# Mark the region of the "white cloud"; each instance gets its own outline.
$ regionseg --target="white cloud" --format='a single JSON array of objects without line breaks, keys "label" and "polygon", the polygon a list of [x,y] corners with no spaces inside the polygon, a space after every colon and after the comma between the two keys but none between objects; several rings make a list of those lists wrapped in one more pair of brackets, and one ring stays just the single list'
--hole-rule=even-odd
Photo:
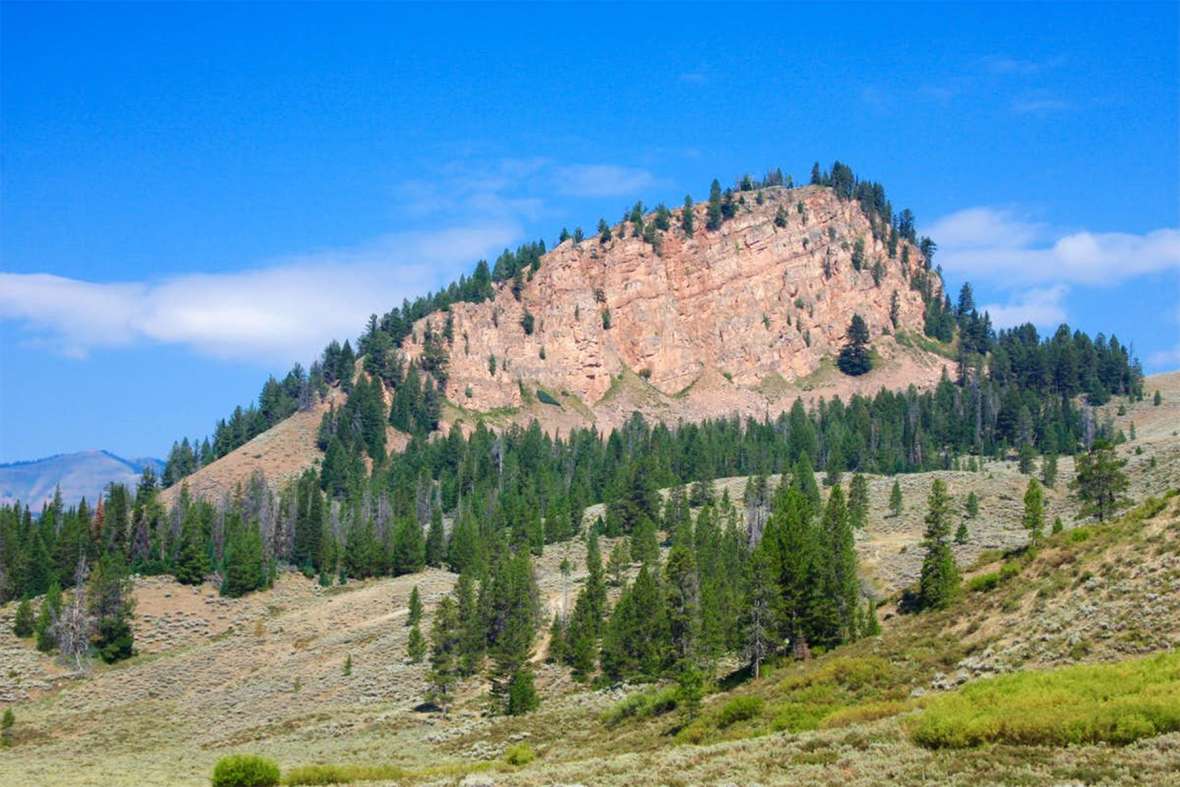
[{"label": "white cloud", "polygon": [[1010,210],[990,207],[976,207],[961,210],[939,219],[929,229],[929,233],[944,251],[967,248],[1015,248],[1030,245],[1045,234],[1044,225],[1019,218]]},{"label": "white cloud", "polygon": [[230,273],[181,275],[158,282],[97,283],[44,274],[0,273],[0,318],[21,324],[30,339],[65,354],[80,357],[94,349],[125,346],[140,342],[178,344],[215,357],[292,361],[312,359],[329,339],[356,336],[369,313],[381,313],[442,283],[444,279],[521,237],[521,229],[513,222],[498,222],[426,232],[395,233],[358,248],[316,252],[279,260],[267,266]]},{"label": "white cloud", "polygon": [[559,191],[565,195],[588,197],[607,197],[633,194],[654,184],[654,177],[647,170],[608,164],[583,164],[559,167],[556,172]]},{"label": "white cloud", "polygon": [[994,303],[983,305],[983,311],[989,312],[994,328],[1005,328],[1030,323],[1042,328],[1053,328],[1067,320],[1063,300],[1069,289],[1064,285],[1056,285],[1048,288],[1030,290],[1014,296],[1006,303]]},{"label": "white cloud", "polygon": [[936,221],[926,232],[940,245],[936,260],[945,270],[1008,287],[1031,284],[1068,283],[1091,285],[1107,285],[1145,274],[1169,270],[1180,270],[1180,229],[1162,228],[1143,234],[1087,231],[1055,232],[1047,226],[1019,216],[1010,210],[987,207],[978,207],[957,212]]}]

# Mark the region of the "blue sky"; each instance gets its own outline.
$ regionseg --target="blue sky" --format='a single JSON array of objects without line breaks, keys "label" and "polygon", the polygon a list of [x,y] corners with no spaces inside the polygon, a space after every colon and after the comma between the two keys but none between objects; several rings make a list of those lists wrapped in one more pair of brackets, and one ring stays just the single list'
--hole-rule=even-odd
[{"label": "blue sky", "polygon": [[1149,370],[1180,368],[1180,135],[1176,4],[1138,5],[515,6],[5,5],[0,18],[0,462],[98,446],[126,455],[163,455],[175,437],[207,434],[215,420],[255,396],[266,375],[309,360],[328,339],[359,334],[367,315],[449,280],[506,245],[619,216],[627,204],[706,196],[709,181],[780,166],[801,180],[814,160],[849,162],[860,175],[884,182],[896,208],[910,206],[936,242],[952,290],[968,278],[1001,323],[1029,319],[1049,329],[1061,320],[1131,342]]}]

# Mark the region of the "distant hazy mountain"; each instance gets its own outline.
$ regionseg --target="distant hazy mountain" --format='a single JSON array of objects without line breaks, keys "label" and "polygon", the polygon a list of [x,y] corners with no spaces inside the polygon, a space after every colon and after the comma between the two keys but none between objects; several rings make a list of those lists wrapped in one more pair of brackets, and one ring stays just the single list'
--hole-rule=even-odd
[{"label": "distant hazy mountain", "polygon": [[117,482],[135,486],[145,466],[151,465],[157,473],[162,472],[163,464],[160,460],[152,458],[125,459],[104,450],[92,450],[68,454],[62,454],[31,461],[0,464],[0,503],[10,504],[18,500],[29,505],[35,512],[39,512],[43,502],[52,499],[56,487],[60,485],[64,502],[68,505],[76,504],[83,496],[92,504],[109,483]]}]

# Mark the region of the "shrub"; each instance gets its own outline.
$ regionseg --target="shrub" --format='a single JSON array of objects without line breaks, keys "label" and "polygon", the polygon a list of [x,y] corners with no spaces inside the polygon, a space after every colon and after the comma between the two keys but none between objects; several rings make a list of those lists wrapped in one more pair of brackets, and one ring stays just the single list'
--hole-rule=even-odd
[{"label": "shrub", "polygon": [[528,743],[518,743],[509,747],[505,752],[504,759],[507,764],[514,766],[523,766],[533,761],[536,757],[536,753]]},{"label": "shrub", "polygon": [[404,779],[407,775],[403,769],[392,765],[376,765],[354,764],[337,765],[333,764],[319,764],[298,767],[290,770],[282,782],[287,785],[322,785],[345,784],[368,781],[392,781]]},{"label": "shrub", "polygon": [[824,729],[838,728],[865,723],[897,715],[909,709],[909,704],[903,701],[895,700],[871,702],[846,708],[833,712],[823,719],[820,725]]},{"label": "shrub", "polygon": [[1070,666],[1051,670],[1016,673],[973,683],[955,693],[935,698],[907,727],[912,741],[928,748],[964,748],[996,743],[1015,745],[1128,744],[1138,739],[1180,730],[1180,651],[1114,663]]},{"label": "shrub", "polygon": [[1004,582],[1018,575],[1022,569],[1018,562],[1005,562],[1001,567],[999,574],[999,581]]},{"label": "shrub", "polygon": [[996,588],[1000,583],[1000,575],[996,572],[990,572],[972,578],[968,583],[968,590],[974,592],[988,592]]},{"label": "shrub", "polygon": [[741,721],[745,721],[756,717],[762,712],[763,702],[760,697],[752,696],[740,696],[729,700],[718,712],[716,724],[718,728],[723,729]]},{"label": "shrub", "polygon": [[21,638],[31,637],[34,632],[34,616],[30,600],[26,597],[21,602],[17,608],[14,618],[13,625],[13,632],[16,637]]},{"label": "shrub", "polygon": [[230,755],[219,760],[214,769],[212,777],[212,787],[270,787],[279,784],[280,778],[279,766],[272,760],[254,755]]},{"label": "shrub", "polygon": [[560,402],[546,390],[542,388],[537,388],[536,393],[537,398],[541,403],[560,407]]},{"label": "shrub", "polygon": [[614,726],[629,718],[637,719],[664,714],[677,708],[679,701],[679,686],[668,686],[663,688],[634,694],[621,700],[603,714],[602,721],[609,726]]}]

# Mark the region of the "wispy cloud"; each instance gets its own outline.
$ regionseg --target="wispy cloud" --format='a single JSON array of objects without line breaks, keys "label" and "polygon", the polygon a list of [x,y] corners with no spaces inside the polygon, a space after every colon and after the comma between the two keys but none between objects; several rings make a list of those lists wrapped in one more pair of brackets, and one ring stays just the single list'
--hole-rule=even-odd
[{"label": "wispy cloud", "polygon": [[711,69],[706,65],[702,65],[692,69],[678,74],[677,79],[683,83],[696,85],[705,84],[711,80]]},{"label": "wispy cloud", "polygon": [[472,154],[431,169],[427,176],[399,184],[395,196],[400,214],[422,225],[441,226],[441,230],[393,232],[354,247],[323,250],[264,261],[234,272],[213,274],[192,273],[156,281],[104,282],[67,278],[49,274],[0,273],[0,319],[20,325],[25,340],[66,355],[83,357],[93,350],[147,343],[182,345],[206,355],[226,358],[291,360],[311,358],[329,339],[356,335],[368,314],[383,312],[452,279],[482,257],[490,257],[524,237],[523,223],[540,217],[546,210],[544,195],[554,192],[590,197],[636,195],[656,181],[648,170],[613,164],[561,164],[545,157],[478,159]]},{"label": "wispy cloud", "polygon": [[1009,106],[1014,113],[1024,115],[1043,115],[1070,110],[1074,108],[1073,103],[1058,97],[1045,95],[1016,97]]},{"label": "wispy cloud", "polygon": [[1068,286],[1060,284],[1045,288],[1029,290],[1014,296],[1005,303],[991,303],[983,305],[983,310],[989,313],[994,327],[1005,328],[1030,323],[1040,327],[1054,327],[1066,321],[1066,312],[1063,301],[1068,291]]},{"label": "wispy cloud", "polygon": [[995,54],[982,58],[981,65],[986,72],[998,75],[1008,75],[1027,76],[1040,73],[1063,65],[1065,61],[1064,56],[1054,56],[1041,59],[1022,58],[1005,55]]},{"label": "wispy cloud", "polygon": [[0,319],[11,320],[23,327],[27,339],[66,355],[82,358],[95,349],[150,343],[183,345],[205,355],[224,358],[292,360],[312,358],[329,339],[356,335],[366,314],[382,312],[441,283],[440,274],[449,275],[522,237],[521,228],[512,222],[493,222],[429,232],[393,233],[357,248],[321,251],[282,259],[260,267],[224,274],[189,274],[154,282],[99,283],[45,274],[0,273]]},{"label": "wispy cloud", "polygon": [[978,207],[956,212],[935,222],[927,231],[940,245],[937,259],[946,270],[1012,287],[1030,284],[1057,283],[1092,285],[1107,285],[1145,274],[1168,270],[1180,270],[1180,228],[1163,228],[1142,234],[1082,230],[1061,232],[1004,208]]},{"label": "wispy cloud", "polygon": [[556,172],[558,190],[564,194],[573,196],[592,197],[624,196],[634,194],[652,185],[656,179],[648,170],[609,164],[578,164],[559,167]]}]

